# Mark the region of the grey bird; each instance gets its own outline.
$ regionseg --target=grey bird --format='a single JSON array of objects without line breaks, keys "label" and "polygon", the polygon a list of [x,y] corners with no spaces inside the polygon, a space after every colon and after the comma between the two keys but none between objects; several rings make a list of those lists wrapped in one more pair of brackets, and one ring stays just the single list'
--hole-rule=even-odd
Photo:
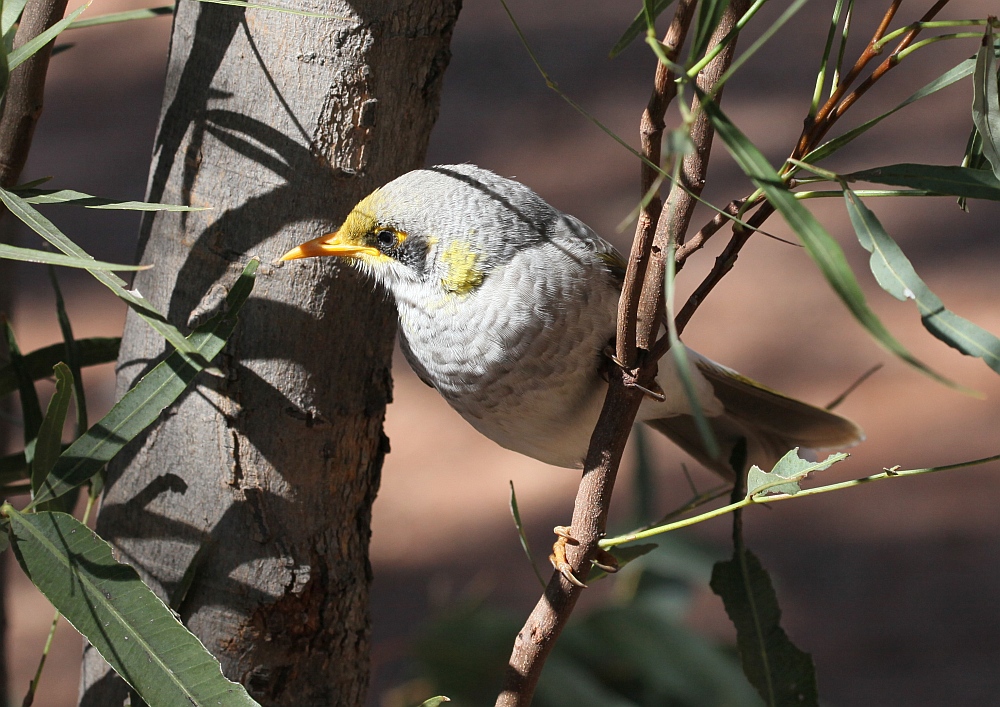
[{"label": "grey bird", "polygon": [[[625,261],[615,248],[576,218],[556,210],[525,185],[467,164],[438,166],[405,173],[360,201],[337,231],[292,248],[281,260],[337,255],[364,272],[392,296],[398,311],[402,352],[419,377],[435,389],[476,429],[502,446],[558,467],[581,467],[608,388],[603,372],[607,347],[614,339]],[[722,449],[722,455],[710,456],[695,425],[691,401],[684,391],[672,356],[662,357],[656,379],[664,399],[644,399],[636,419],[663,433],[707,467],[727,477],[734,476],[729,457],[740,440],[747,440],[747,460],[766,469],[794,446],[818,450],[852,446],[863,439],[861,428],[843,417],[778,393],[688,349],[697,400]]]}]

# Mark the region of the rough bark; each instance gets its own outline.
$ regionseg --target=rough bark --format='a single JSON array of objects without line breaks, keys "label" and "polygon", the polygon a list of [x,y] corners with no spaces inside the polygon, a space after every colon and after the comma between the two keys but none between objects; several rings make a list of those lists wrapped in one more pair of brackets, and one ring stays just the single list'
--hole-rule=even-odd
[{"label": "rough bark", "polygon": [[[369,517],[387,444],[381,421],[391,393],[390,360],[396,319],[391,307],[364,279],[326,259],[271,268],[267,264],[293,245],[336,227],[357,200],[394,176],[421,165],[434,119],[459,0],[379,1],[298,6],[345,19],[333,20],[191,2],[179,3],[174,23],[165,96],[147,191],[151,200],[211,207],[209,211],[157,215],[145,221],[140,238],[140,261],[156,265],[136,277],[136,287],[178,323],[183,325],[213,287],[231,282],[251,254],[265,263],[235,335],[219,362],[223,378],[202,375],[193,389],[111,467],[98,527],[220,660],[226,676],[243,683],[262,705],[358,705],[364,703],[368,669]],[[117,380],[120,394],[163,354],[164,342],[132,314],[126,324]],[[85,651],[81,705],[120,705],[128,691],[92,649]]]}]

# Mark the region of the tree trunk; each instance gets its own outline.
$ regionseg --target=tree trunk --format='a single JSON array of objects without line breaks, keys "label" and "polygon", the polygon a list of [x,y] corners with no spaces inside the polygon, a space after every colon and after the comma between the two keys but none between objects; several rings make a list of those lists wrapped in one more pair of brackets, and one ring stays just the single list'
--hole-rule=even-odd
[{"label": "tree trunk", "polygon": [[[156,264],[136,277],[135,285],[177,324],[195,325],[188,314],[210,309],[252,254],[264,263],[234,336],[218,363],[222,377],[202,374],[193,389],[111,465],[98,530],[171,606],[221,661],[224,672],[265,705],[361,705],[368,680],[369,518],[388,441],[382,431],[383,414],[391,393],[390,362],[396,317],[389,303],[357,274],[326,259],[276,267],[267,265],[291,246],[336,227],[356,201],[386,180],[421,165],[434,119],[460,0],[400,0],[357,2],[335,1],[325,6],[310,2],[305,9],[339,17],[335,20],[190,2],[177,4],[166,87],[148,188],[149,200],[211,208],[191,213],[160,213],[144,221],[140,241],[141,262]],[[117,375],[120,395],[161,356],[166,345],[144,322],[128,315]],[[81,683],[81,705],[121,705],[128,690],[92,649],[87,649]]]}]

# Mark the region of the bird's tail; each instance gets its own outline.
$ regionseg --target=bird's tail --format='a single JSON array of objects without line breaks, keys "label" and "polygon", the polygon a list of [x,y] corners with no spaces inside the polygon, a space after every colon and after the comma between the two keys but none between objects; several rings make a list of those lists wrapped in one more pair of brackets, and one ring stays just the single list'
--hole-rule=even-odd
[{"label": "bird's tail", "polygon": [[716,397],[724,408],[724,414],[707,418],[722,451],[718,458],[708,454],[692,415],[683,414],[645,421],[652,427],[661,432],[707,467],[727,478],[734,478],[734,452],[742,439],[746,439],[745,459],[740,458],[738,464],[745,468],[754,463],[768,471],[777,460],[793,447],[817,450],[851,447],[864,439],[864,432],[852,421],[828,411],[780,394],[731,370],[702,357],[697,357],[693,362],[710,383]]}]

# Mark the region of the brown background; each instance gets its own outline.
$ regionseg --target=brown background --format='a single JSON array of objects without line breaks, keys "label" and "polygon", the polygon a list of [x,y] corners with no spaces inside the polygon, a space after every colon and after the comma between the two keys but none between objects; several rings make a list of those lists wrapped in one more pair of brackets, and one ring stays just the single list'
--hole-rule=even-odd
[{"label": "brown background", "polygon": [[[991,705],[1000,693],[1000,591],[997,463],[976,469],[892,482],[756,510],[746,517],[748,540],[774,574],[789,634],[816,659],[823,698],[828,705]],[[954,462],[1000,452],[1000,379],[980,361],[960,356],[924,333],[913,306],[882,294],[867,273],[866,257],[849,230],[839,199],[809,204],[846,250],[874,308],[905,344],[926,362],[984,395],[981,400],[950,391],[899,363],[870,341],[831,293],[801,249],[757,237],[687,330],[686,341],[701,352],[790,394],[824,405],[875,362],[886,366],[840,408],[865,427],[869,440],[823,478],[830,480],[866,475],[896,464],[908,468]],[[516,456],[479,437],[402,363],[395,367],[396,392],[386,425],[392,442],[374,518],[375,689],[371,701],[404,676],[405,639],[428,612],[470,592],[490,592],[492,599],[526,613],[538,591],[518,545],[507,510],[508,480],[513,480],[536,548],[544,548],[550,527],[569,518],[577,475]],[[474,162],[526,182],[561,210],[573,213],[625,249],[629,235],[615,232],[638,198],[636,160],[545,87],[498,3],[472,0],[458,23],[442,109],[427,162]],[[54,184],[114,197],[142,198],[161,92],[170,24],[168,18],[71,32],[74,49],[54,59],[45,110],[25,179],[55,174]],[[565,91],[633,144],[655,63],[639,43],[613,62],[605,55],[637,8],[637,3],[559,2],[511,4],[545,67]],[[955,311],[994,332],[1000,332],[996,269],[1000,208],[975,202],[967,215],[943,198],[870,203],[933,290]],[[808,102],[831,3],[814,2],[742,71],[726,92],[725,109],[775,162],[789,152]],[[957,163],[970,126],[971,83],[965,80],[889,120],[828,166],[841,171],[902,161]],[[12,565],[8,640],[16,701],[24,694],[51,619],[51,609]],[[935,44],[907,61],[847,116],[849,126],[885,110],[973,51],[975,42]],[[65,208],[46,212],[99,259],[132,259],[138,218]],[[24,351],[60,340],[51,295],[39,267],[4,265],[16,277],[20,295],[12,318]],[[124,314],[119,302],[86,276],[62,276],[77,336],[118,335]],[[61,628],[35,704],[75,705],[79,637],[65,625]],[[658,508],[666,510],[688,498],[679,452],[657,440]],[[748,191],[737,169],[720,148],[705,196],[721,204]],[[711,636],[732,638],[720,602],[705,588],[696,596],[689,622]],[[113,372],[108,366],[90,372],[88,383],[94,420],[112,404]],[[691,531],[687,537],[724,555],[729,524],[719,520]],[[689,262],[678,286],[689,290],[710,266],[723,241]],[[984,16],[991,2],[953,2],[944,18]],[[127,9],[121,0],[97,0],[88,15]],[[858,38],[873,26],[875,15],[859,13],[855,26]],[[478,553],[486,542],[503,550],[484,559]],[[715,481],[698,469],[694,480],[704,489]],[[618,494],[627,499],[630,478],[626,472]],[[767,228],[788,235],[777,218]]]}]

